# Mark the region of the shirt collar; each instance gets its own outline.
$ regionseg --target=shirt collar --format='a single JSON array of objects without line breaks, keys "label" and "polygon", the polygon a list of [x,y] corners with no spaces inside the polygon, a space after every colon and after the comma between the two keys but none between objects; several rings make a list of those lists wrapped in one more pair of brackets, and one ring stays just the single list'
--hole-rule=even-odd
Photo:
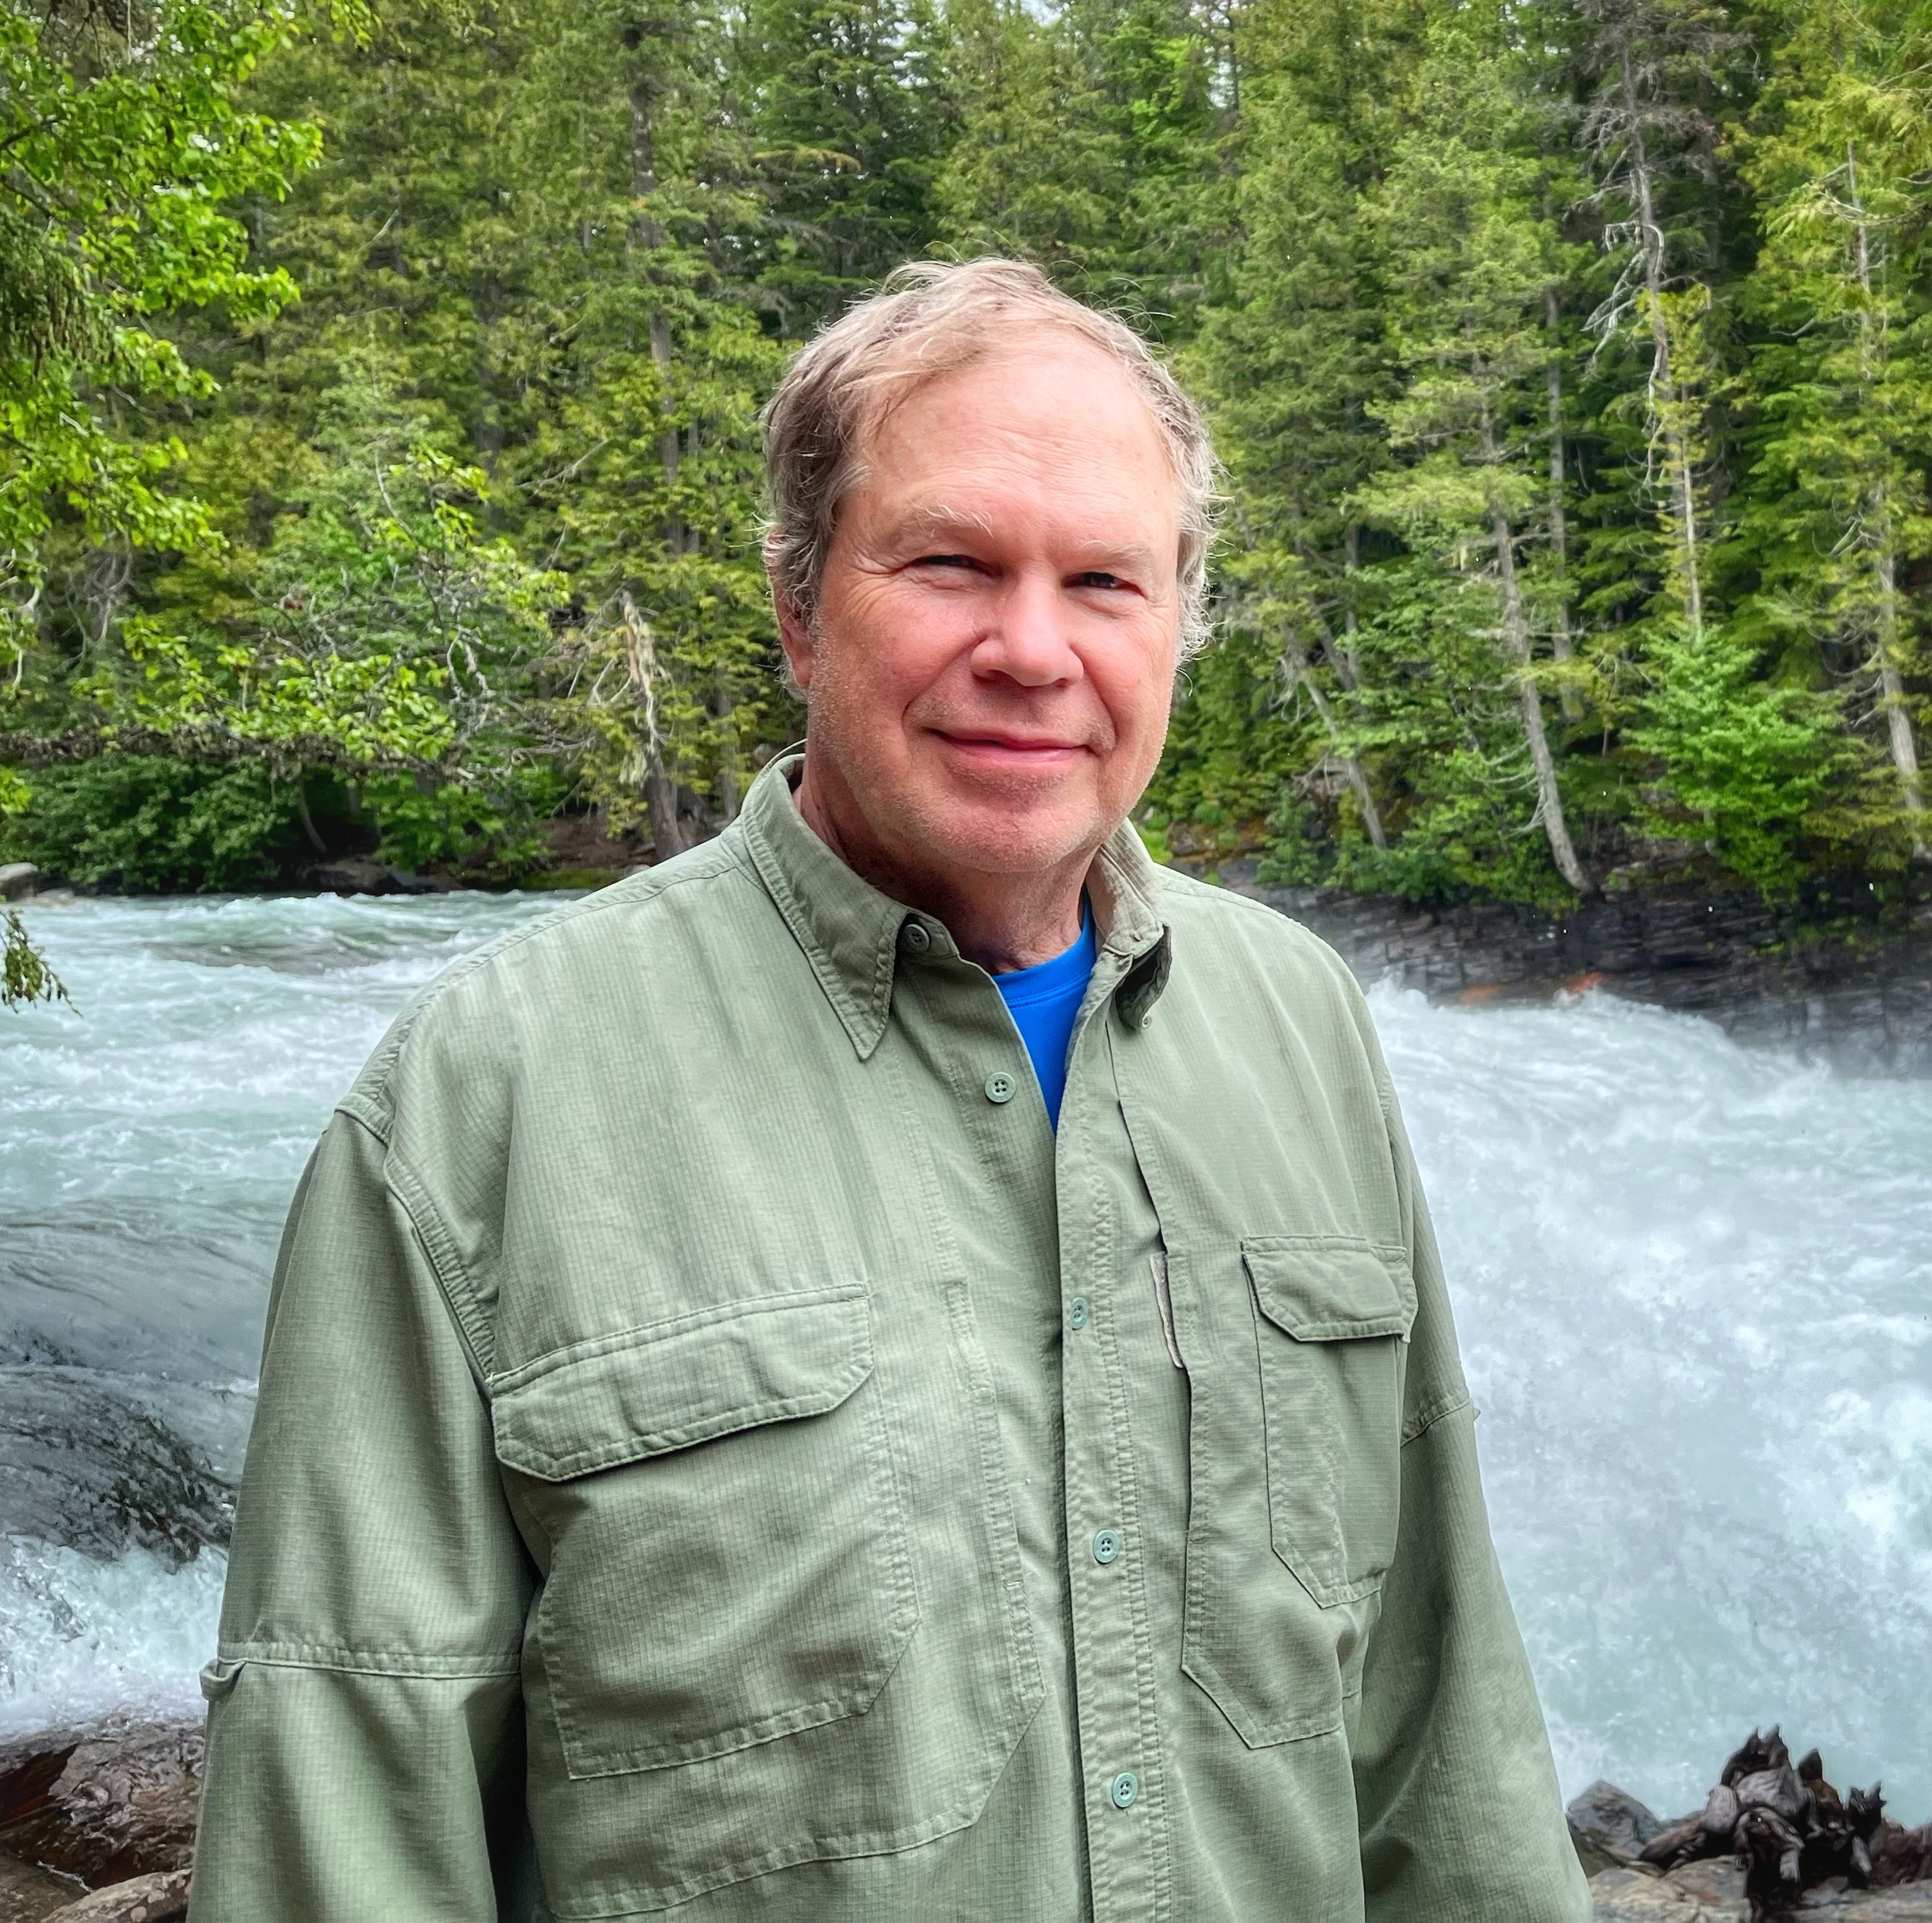
[{"label": "shirt collar", "polygon": [[[795,752],[775,758],[752,783],[737,824],[750,859],[861,1059],[869,1058],[886,1031],[902,930],[908,922],[919,922],[929,938],[928,953],[957,955],[950,936],[938,921],[890,899],[861,878],[832,852],[801,816],[792,794],[803,756]],[[1166,981],[1171,966],[1168,932],[1157,911],[1157,870],[1131,824],[1121,823],[1097,854],[1087,882],[1100,934],[1102,958],[1121,973],[1114,997],[1122,1018],[1139,1027]]]}]

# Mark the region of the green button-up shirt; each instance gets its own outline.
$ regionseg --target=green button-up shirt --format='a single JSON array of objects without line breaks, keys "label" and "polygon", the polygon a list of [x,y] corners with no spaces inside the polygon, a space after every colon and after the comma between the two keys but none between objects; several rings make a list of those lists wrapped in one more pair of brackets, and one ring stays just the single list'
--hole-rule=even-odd
[{"label": "green button-up shirt", "polygon": [[1124,827],[1089,880],[1104,941],[1075,1035],[1057,1136],[995,985],[938,923],[885,898],[841,864],[798,815],[782,761],[719,840],[528,927],[452,969],[398,1022],[336,1115],[301,1183],[279,1261],[220,1633],[192,1912],[199,1923],[676,1916],[691,1923],[1581,1923],[1590,1906],[1563,1824],[1542,1720],[1487,1531],[1471,1425],[1440,1265],[1387,1076],[1358,990],[1329,950],[1272,911],[1154,868]]}]

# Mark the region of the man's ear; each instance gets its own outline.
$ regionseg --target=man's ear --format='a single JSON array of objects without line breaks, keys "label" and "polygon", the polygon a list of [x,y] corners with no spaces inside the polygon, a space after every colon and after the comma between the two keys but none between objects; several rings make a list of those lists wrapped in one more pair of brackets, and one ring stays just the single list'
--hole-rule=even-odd
[{"label": "man's ear", "polygon": [[808,692],[814,665],[814,648],[809,626],[780,580],[776,564],[775,538],[767,538],[764,553],[766,568],[782,647],[793,685],[801,694]]}]

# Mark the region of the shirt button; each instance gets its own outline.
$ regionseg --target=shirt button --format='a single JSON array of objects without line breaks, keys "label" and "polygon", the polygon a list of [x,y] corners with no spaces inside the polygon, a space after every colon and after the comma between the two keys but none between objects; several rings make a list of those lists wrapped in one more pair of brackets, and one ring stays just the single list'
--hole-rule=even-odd
[{"label": "shirt button", "polygon": [[1138,1776],[1132,1771],[1125,1771],[1118,1774],[1112,1781],[1110,1789],[1110,1799],[1116,1807],[1124,1810],[1130,1807],[1137,1798],[1140,1785]]},{"label": "shirt button", "polygon": [[923,954],[931,948],[932,937],[922,923],[910,919],[902,927],[900,937],[900,945],[904,950],[913,954]]},{"label": "shirt button", "polygon": [[1017,1084],[1013,1075],[1000,1070],[988,1077],[984,1085],[984,1092],[988,1100],[997,1105],[1002,1105],[1010,1101],[1017,1092]]},{"label": "shirt button", "polygon": [[1100,1530],[1093,1538],[1093,1553],[1096,1562],[1104,1566],[1110,1564],[1117,1560],[1121,1552],[1121,1540],[1118,1532],[1110,1529]]},{"label": "shirt button", "polygon": [[1079,1331],[1086,1327],[1090,1317],[1090,1305],[1087,1298],[1081,1295],[1072,1299],[1068,1307],[1068,1323],[1072,1331]]}]

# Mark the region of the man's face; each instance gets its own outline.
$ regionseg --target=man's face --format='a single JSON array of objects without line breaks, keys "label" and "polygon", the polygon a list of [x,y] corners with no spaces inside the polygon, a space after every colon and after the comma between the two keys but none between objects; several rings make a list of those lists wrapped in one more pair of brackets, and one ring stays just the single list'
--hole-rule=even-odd
[{"label": "man's face", "polygon": [[1165,734],[1179,631],[1177,488],[1155,425],[1129,379],[1101,352],[1077,339],[1047,334],[919,387],[887,414],[861,449],[861,483],[845,500],[826,567],[814,633],[784,620],[787,655],[809,698],[810,755],[830,779],[818,784],[839,813],[899,868],[945,876],[1040,875],[1090,854],[1129,811],[1153,775]]}]

